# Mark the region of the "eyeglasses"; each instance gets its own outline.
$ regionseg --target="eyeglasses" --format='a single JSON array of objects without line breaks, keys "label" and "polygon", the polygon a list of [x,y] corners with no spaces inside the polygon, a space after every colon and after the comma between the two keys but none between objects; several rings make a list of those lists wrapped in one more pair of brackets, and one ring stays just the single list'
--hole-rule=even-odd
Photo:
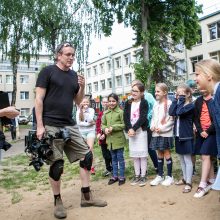
[{"label": "eyeglasses", "polygon": [[131,90],[131,92],[135,93],[139,93],[140,91],[135,90]]},{"label": "eyeglasses", "polygon": [[58,45],[58,46],[56,50],[57,54],[58,53],[65,47],[74,47],[69,43],[65,43]]}]

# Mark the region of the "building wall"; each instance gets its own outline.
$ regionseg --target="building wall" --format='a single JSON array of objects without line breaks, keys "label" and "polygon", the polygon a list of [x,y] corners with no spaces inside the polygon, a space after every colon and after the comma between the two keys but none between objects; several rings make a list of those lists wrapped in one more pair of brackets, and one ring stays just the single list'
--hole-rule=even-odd
[{"label": "building wall", "polygon": [[[201,18],[199,22],[201,27],[201,32],[202,42],[199,42],[190,49],[192,50],[186,50],[183,44],[177,45],[177,51],[173,52],[169,52],[175,59],[180,61],[176,65],[172,72],[174,71],[176,75],[170,79],[174,87],[179,85],[179,84],[191,79],[194,79],[194,72],[193,65],[197,62],[196,58],[200,58],[204,59],[215,58],[220,62],[220,10]],[[86,93],[91,93],[93,98],[99,96],[99,95],[106,96],[111,93],[114,89],[110,88],[107,84],[109,79],[115,78],[115,91],[119,95],[126,94],[130,92],[130,83],[126,84],[126,74],[131,73],[131,81],[135,79],[134,71],[131,65],[125,65],[125,55],[129,53],[131,58],[130,59],[130,63],[135,63],[137,60],[136,56],[136,52],[138,49],[131,47],[100,59],[92,63],[89,63],[86,67],[85,78],[86,76]],[[216,39],[210,39],[210,25],[213,25],[216,24]],[[122,77],[122,85],[120,86],[117,85],[117,79],[118,75]],[[116,65],[116,60],[119,56],[121,59],[121,66],[118,68]],[[109,70],[107,63],[110,62],[114,62],[114,69]],[[101,88],[101,81],[105,79],[106,86],[105,90]],[[100,66],[102,62],[104,65],[104,71],[101,71]],[[98,90],[96,91],[94,83],[98,82]],[[94,69],[95,65],[97,67],[96,74],[94,74]],[[215,57],[213,57],[213,53],[217,53]],[[90,85],[92,89],[88,89],[89,85]],[[87,73],[90,71],[90,74]]]},{"label": "building wall", "polygon": [[[18,66],[17,83],[16,107],[16,108],[20,109],[21,113],[21,115],[23,115],[27,116],[31,114],[31,111],[34,105],[35,92],[34,91],[37,76],[40,69],[43,65],[47,65],[51,63],[52,63],[48,55],[40,55],[38,60],[32,59],[29,68],[26,63],[21,61]],[[11,96],[13,89],[13,77],[11,65],[9,61],[7,60],[3,60],[5,61],[0,61],[0,91],[8,92],[10,101],[11,101]]]},{"label": "building wall", "polygon": [[[93,98],[101,95],[104,96],[108,96],[110,93],[114,92],[119,95],[125,95],[130,93],[130,89],[131,81],[135,79],[134,72],[134,68],[133,70],[132,64],[136,62],[136,53],[139,49],[130,47],[121,51],[117,52],[106,57],[104,57],[94,62],[90,63],[86,65],[85,77],[86,81],[86,94],[91,94]],[[115,90],[112,83],[114,78],[115,82]],[[103,83],[105,83],[105,87],[103,89]],[[109,81],[111,81],[111,85],[110,87]]]},{"label": "building wall", "polygon": [[[219,61],[220,63],[220,11],[216,12],[208,15],[200,19],[201,33],[202,42],[199,43],[192,47],[191,50],[187,50],[183,49],[182,53],[174,54],[174,56],[185,61],[188,61],[184,64],[186,65],[185,72],[185,80],[194,79],[194,74],[193,63],[195,63],[199,61],[199,59],[208,59],[213,58]],[[211,39],[210,32],[210,25],[213,25],[216,24],[216,35],[217,33],[216,39]],[[214,57],[212,53],[216,53],[216,56]]]}]

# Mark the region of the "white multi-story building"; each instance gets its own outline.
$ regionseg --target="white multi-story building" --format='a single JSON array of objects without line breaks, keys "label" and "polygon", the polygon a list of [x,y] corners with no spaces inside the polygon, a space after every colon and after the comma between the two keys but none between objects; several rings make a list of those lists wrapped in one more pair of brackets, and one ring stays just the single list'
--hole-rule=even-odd
[{"label": "white multi-story building", "polygon": [[[199,34],[200,32],[200,39],[197,43],[197,44],[192,47],[191,50],[185,50],[184,46],[179,45],[179,49],[183,52],[176,54],[173,55],[178,58],[180,60],[176,63],[176,67],[175,70],[177,75],[182,76],[183,76],[183,79],[187,80],[194,79],[195,66],[196,65],[194,64],[203,59],[216,59],[219,63],[220,61],[220,10],[213,13],[200,18],[199,22],[201,28]],[[179,82],[178,81],[174,82],[174,83],[178,84]]]},{"label": "white multi-story building", "polygon": [[[27,116],[31,114],[31,111],[34,105],[35,92],[34,90],[36,82],[36,78],[41,68],[42,67],[49,64],[54,62],[50,60],[48,55],[40,55],[38,60],[32,59],[31,59],[29,67],[28,67],[27,63],[21,61],[18,66],[17,83],[17,88],[16,103],[15,105],[17,109],[20,109],[20,114],[23,115]],[[0,91],[8,92],[9,96],[9,100],[11,100],[13,88],[13,77],[12,68],[10,63],[9,60],[0,60]]]},{"label": "white multi-story building", "polygon": [[[124,50],[115,53],[97,60],[91,63],[87,64],[86,69],[85,75],[86,79],[86,94],[92,94],[92,98],[99,96],[99,95],[106,96],[113,91],[118,95],[122,95],[126,94],[130,92],[130,87],[131,81],[135,79],[134,70],[131,64],[137,62],[136,58],[136,54],[137,48],[130,47]],[[174,87],[181,83],[191,79],[194,79],[195,63],[202,59],[206,59],[210,58],[218,60],[220,63],[220,10],[200,18],[199,21],[201,27],[200,32],[200,39],[197,44],[192,47],[191,50],[186,50],[183,44],[177,45],[177,50],[181,52],[170,53],[177,61],[174,69],[175,73],[175,78],[171,78],[172,83]]]},{"label": "white multi-story building", "polygon": [[133,79],[135,79],[133,66],[131,65],[138,61],[137,60],[136,52],[140,49],[136,48],[130,47],[121,51],[110,54],[109,52],[109,56],[104,57],[88,64],[86,66],[85,76],[86,80],[86,93],[91,94],[93,98],[100,96],[108,96],[110,93],[114,92],[119,95],[124,95],[130,93],[131,88],[130,86]]}]

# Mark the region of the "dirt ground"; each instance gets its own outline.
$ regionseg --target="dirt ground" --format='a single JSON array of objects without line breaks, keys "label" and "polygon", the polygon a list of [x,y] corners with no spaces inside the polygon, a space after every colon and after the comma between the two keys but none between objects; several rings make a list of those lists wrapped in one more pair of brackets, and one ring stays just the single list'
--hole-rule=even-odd
[{"label": "dirt ground", "polygon": [[[185,194],[181,192],[182,187],[173,185],[169,187],[160,186],[152,187],[149,184],[150,180],[148,180],[148,184],[144,187],[132,186],[128,182],[120,187],[116,184],[109,186],[107,184],[107,180],[105,181],[92,182],[92,187],[95,196],[104,199],[108,202],[108,206],[103,208],[98,208],[94,207],[84,208],[80,207],[80,180],[72,180],[63,186],[62,195],[64,205],[67,209],[68,216],[67,219],[74,220],[113,220],[111,219],[120,220],[175,220],[173,219],[183,220],[187,219],[194,220],[220,220],[220,211],[219,192],[215,191],[211,191],[204,197],[200,199],[192,198],[196,188],[195,184],[191,193]],[[11,202],[12,195],[0,189],[0,219],[15,220],[51,220],[55,219],[53,215],[53,200],[51,191],[49,189],[45,191],[37,190],[29,192],[25,191],[18,192],[23,195],[23,199],[19,203],[13,204]]]},{"label": "dirt ground", "polygon": [[[194,183],[192,192],[187,194],[182,194],[182,186],[177,186],[173,185],[169,187],[160,186],[152,187],[148,184],[152,179],[148,179],[146,186],[142,187],[130,185],[128,180],[125,185],[119,186],[116,184],[109,186],[107,183],[108,179],[97,181],[92,181],[91,184],[95,196],[105,200],[108,202],[108,206],[101,208],[92,207],[86,208],[80,208],[80,183],[79,179],[75,179],[62,184],[62,198],[68,214],[67,219],[70,220],[141,220],[214,220],[220,220],[220,204],[219,200],[220,196],[220,191],[210,191],[207,195],[200,199],[193,198],[193,194],[194,194],[198,185]],[[43,189],[39,186],[35,191],[27,191],[24,189],[15,190],[24,198],[18,203],[12,205],[12,194],[3,189],[0,188],[0,220],[54,220],[53,211],[53,196],[51,190],[47,187]],[[22,141],[18,141],[10,150],[2,155],[3,157],[12,156],[23,152],[24,144]],[[22,139],[27,130],[22,133]],[[193,182],[198,182],[198,178],[197,180]]]}]

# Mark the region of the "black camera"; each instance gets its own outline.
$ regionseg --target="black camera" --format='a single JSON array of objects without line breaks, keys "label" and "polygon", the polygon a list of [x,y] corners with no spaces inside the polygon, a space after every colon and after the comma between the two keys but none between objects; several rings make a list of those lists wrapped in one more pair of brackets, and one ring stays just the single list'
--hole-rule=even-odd
[{"label": "black camera", "polygon": [[26,149],[25,147],[25,152],[31,159],[29,166],[31,166],[32,164],[36,171],[39,171],[41,167],[48,158],[53,155],[53,152],[50,146],[50,144],[48,144],[53,138],[52,136],[48,138],[43,138],[40,140],[37,138],[35,130],[31,130],[25,138],[25,143]]},{"label": "black camera", "polygon": [[58,138],[62,138],[66,144],[69,140],[71,140],[70,132],[68,128],[61,128],[59,133],[56,134],[57,139]]},{"label": "black camera", "polygon": [[0,132],[0,149],[4,149],[6,152],[11,146],[11,144],[5,141],[5,136],[3,132],[1,130]]}]

